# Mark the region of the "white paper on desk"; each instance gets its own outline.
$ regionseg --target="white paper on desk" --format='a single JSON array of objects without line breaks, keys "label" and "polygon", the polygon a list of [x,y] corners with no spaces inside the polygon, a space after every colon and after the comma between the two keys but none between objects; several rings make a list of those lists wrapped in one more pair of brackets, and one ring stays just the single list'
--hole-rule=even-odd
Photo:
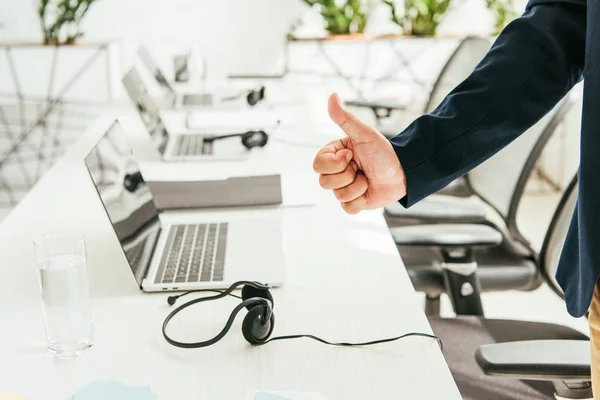
[{"label": "white paper on desk", "polygon": [[193,111],[188,114],[186,123],[188,128],[194,130],[216,129],[221,130],[226,128],[247,130],[250,129],[260,129],[269,130],[275,128],[280,122],[280,117],[276,112],[269,110],[249,110],[214,109],[210,110],[197,110]]},{"label": "white paper on desk", "polygon": [[277,392],[258,390],[251,390],[248,394],[245,400],[328,400],[325,396],[315,393],[301,392]]},{"label": "white paper on desk", "polygon": [[281,175],[282,205],[289,207],[312,206],[317,203],[320,194],[320,188],[318,185],[318,179],[315,174],[306,174],[284,173]]}]

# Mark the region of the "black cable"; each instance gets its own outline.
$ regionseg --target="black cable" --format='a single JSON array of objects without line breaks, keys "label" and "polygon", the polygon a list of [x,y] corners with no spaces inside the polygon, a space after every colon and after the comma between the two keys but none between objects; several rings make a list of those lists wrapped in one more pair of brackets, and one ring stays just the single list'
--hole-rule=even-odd
[{"label": "black cable", "polygon": [[331,342],[313,335],[307,334],[288,335],[275,337],[267,340],[261,344],[266,344],[273,341],[294,339],[303,338],[308,338],[327,345],[343,347],[354,347],[367,346],[386,343],[396,341],[407,337],[414,336],[424,337],[434,339],[436,340],[442,351],[443,351],[443,341],[437,336],[425,333],[412,332],[400,336],[364,342],[353,343],[345,342]]},{"label": "black cable", "polygon": [[[209,292],[218,293],[222,295],[226,292],[225,291],[213,289],[202,289],[198,290],[194,290],[188,291],[178,295],[170,296],[169,296],[167,300],[169,304],[169,305],[173,305],[179,298],[186,296],[193,293],[205,292]],[[234,297],[241,300],[241,296],[236,295],[232,293],[228,293],[229,296]]]}]

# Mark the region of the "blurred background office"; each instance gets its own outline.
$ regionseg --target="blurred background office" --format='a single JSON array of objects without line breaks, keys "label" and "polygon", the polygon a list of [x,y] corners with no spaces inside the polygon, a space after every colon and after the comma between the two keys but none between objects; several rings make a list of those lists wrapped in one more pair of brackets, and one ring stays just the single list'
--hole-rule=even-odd
[{"label": "blurred background office", "polygon": [[[0,221],[9,213],[43,174],[103,111],[130,105],[121,86],[121,76],[137,58],[140,45],[149,49],[170,80],[176,80],[174,59],[183,55],[190,63],[189,82],[209,85],[229,79],[232,85],[250,79],[266,84],[284,78],[295,89],[281,92],[274,101],[283,106],[301,97],[309,100],[305,106],[310,109],[310,129],[340,134],[327,117],[326,100],[329,93],[336,90],[357,114],[389,136],[399,132],[418,114],[433,109],[450,89],[464,78],[486,51],[497,32],[525,9],[524,0],[410,0],[400,1],[358,0],[334,1],[298,0],[95,0],[1,0],[0,5]],[[571,107],[552,119],[552,125],[540,127],[528,142],[519,144],[525,153],[522,162],[534,161],[526,177],[520,176],[520,163],[514,181],[526,179],[522,196],[502,206],[493,199],[487,202],[495,209],[509,209],[515,204],[515,225],[534,251],[539,253],[556,205],[576,170],[580,111],[579,98],[574,90]],[[529,291],[516,290],[507,297],[505,291],[483,293],[487,316],[558,322],[586,332],[587,322],[571,319],[564,311],[564,305],[548,286],[532,283]],[[495,185],[505,173],[506,160],[471,180],[481,179],[494,196],[513,198],[514,185]],[[542,132],[549,132],[538,157],[528,158]],[[442,297],[442,315],[454,313],[449,301]],[[393,207],[385,212],[392,227],[396,216]],[[475,194],[485,199],[486,188]],[[471,198],[473,192],[457,196]]]}]

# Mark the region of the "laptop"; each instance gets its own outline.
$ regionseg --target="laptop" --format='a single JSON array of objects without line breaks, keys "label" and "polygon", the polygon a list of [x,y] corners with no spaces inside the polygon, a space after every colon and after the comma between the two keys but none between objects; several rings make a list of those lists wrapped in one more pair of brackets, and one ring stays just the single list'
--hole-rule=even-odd
[{"label": "laptop", "polygon": [[[201,161],[219,159],[233,160],[248,158],[250,151],[244,147],[239,137],[234,137],[222,140],[212,141],[210,137],[219,136],[224,133],[223,127],[216,129],[220,132],[212,135],[208,131],[201,133],[188,133],[174,134],[168,131],[160,115],[159,107],[147,90],[136,67],[128,71],[122,80],[124,87],[135,106],[148,131],[155,148],[164,161]],[[230,128],[230,132],[236,128]]]},{"label": "laptop", "polygon": [[[266,88],[260,85],[244,89],[240,89],[231,88],[220,94],[204,92],[199,92],[198,89],[185,93],[180,90],[176,90],[174,86],[170,83],[150,52],[147,47],[142,45],[138,50],[138,55],[142,62],[160,86],[167,92],[171,102],[171,106],[175,108],[191,108],[203,106],[213,106],[217,104],[223,105],[225,103],[240,99],[244,99],[248,105],[254,106],[265,99],[265,94]],[[204,65],[204,74],[206,74],[206,65]]]},{"label": "laptop", "polygon": [[144,65],[150,72],[159,85],[165,90],[172,99],[172,103],[173,107],[190,106],[209,106],[213,104],[213,96],[209,93],[178,93],[168,80],[154,59],[147,47],[141,46],[138,50],[138,55]]},{"label": "laptop", "polygon": [[121,245],[136,280],[141,289],[149,292],[203,289],[225,289],[237,280],[256,280],[277,286],[282,284],[284,275],[284,260],[282,246],[281,217],[275,209],[236,210],[203,212],[199,210],[191,210],[183,212],[161,212],[156,208],[153,196],[146,184],[120,124],[115,121],[86,157],[85,163],[98,194]]}]

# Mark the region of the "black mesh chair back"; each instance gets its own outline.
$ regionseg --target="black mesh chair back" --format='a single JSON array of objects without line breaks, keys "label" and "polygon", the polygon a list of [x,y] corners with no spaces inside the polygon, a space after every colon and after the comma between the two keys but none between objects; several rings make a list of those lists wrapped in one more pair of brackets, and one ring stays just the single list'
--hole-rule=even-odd
[{"label": "black mesh chair back", "polygon": [[468,185],[472,192],[481,198],[495,209],[504,220],[511,237],[525,244],[529,244],[518,228],[516,217],[518,208],[524,193],[526,184],[532,175],[544,149],[570,110],[575,110],[573,99],[569,95],[555,107],[555,108],[508,146],[474,169],[466,175]]},{"label": "black mesh chair back", "polygon": [[564,299],[564,294],[556,281],[555,276],[559,261],[561,252],[576,205],[578,196],[578,180],[576,175],[567,187],[565,195],[561,199],[552,219],[540,254],[540,263],[543,276],[551,288]]}]

